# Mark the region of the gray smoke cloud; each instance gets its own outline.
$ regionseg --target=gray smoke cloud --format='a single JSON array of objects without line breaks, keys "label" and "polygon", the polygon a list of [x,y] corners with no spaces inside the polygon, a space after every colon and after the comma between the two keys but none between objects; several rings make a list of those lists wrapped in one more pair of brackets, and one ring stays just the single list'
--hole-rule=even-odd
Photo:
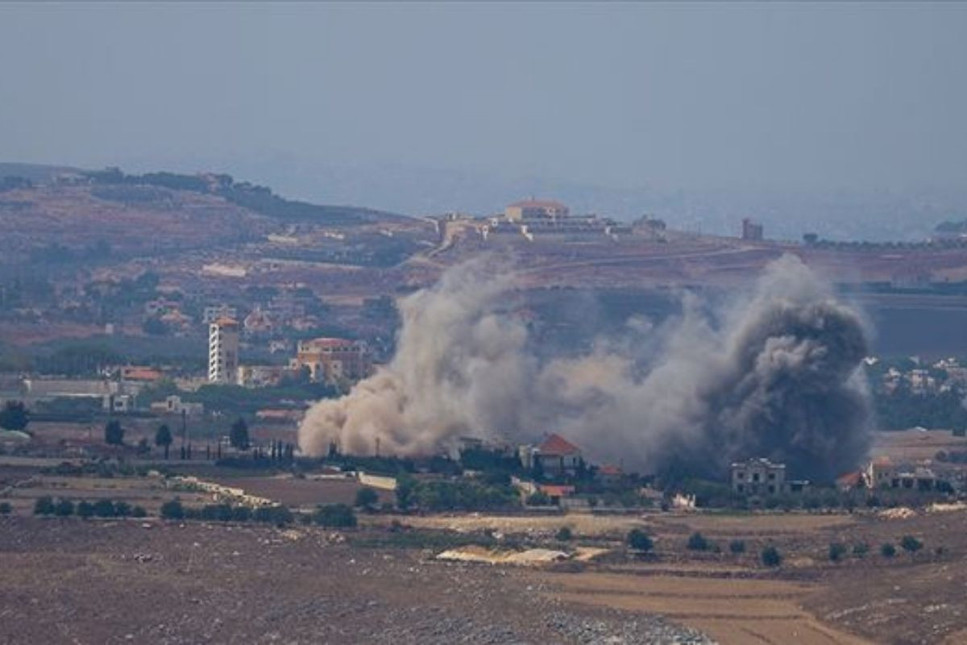
[{"label": "gray smoke cloud", "polygon": [[719,477],[733,460],[762,456],[787,463],[791,476],[828,480],[856,466],[866,455],[871,444],[869,399],[859,366],[868,349],[863,319],[856,310],[837,299],[829,286],[792,255],[770,264],[749,294],[712,320],[696,295],[684,294],[682,315],[657,326],[631,321],[628,338],[599,340],[589,355],[539,361],[528,352],[526,327],[518,320],[498,311],[514,282],[481,259],[448,271],[437,285],[401,300],[403,323],[396,357],[341,399],[318,402],[309,412],[300,430],[300,447],[309,454],[321,454],[333,440],[346,452],[372,453],[377,436],[387,452],[412,455],[451,449],[462,434],[514,442],[534,439],[546,432],[559,432],[578,444],[593,458],[648,472],[674,472]]},{"label": "gray smoke cloud", "polygon": [[498,308],[512,284],[508,275],[500,273],[488,258],[468,262],[446,272],[437,285],[403,298],[399,303],[402,325],[395,355],[390,364],[378,367],[374,375],[356,384],[346,397],[319,402],[309,410],[299,432],[300,450],[313,455],[324,454],[332,440],[347,453],[374,454],[377,438],[384,454],[410,455],[431,454],[456,447],[459,436],[468,435],[490,439],[513,436],[525,402],[520,394],[528,390],[528,374],[534,370],[525,352],[526,328],[513,318],[500,314]]}]

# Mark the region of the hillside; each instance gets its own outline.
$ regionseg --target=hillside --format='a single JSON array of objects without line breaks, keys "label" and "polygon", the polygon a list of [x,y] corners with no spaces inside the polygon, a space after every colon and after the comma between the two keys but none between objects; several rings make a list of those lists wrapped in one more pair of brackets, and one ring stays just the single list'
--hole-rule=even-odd
[{"label": "hillside", "polygon": [[87,171],[64,167],[0,163],[0,215],[7,233],[0,242],[0,265],[32,265],[45,270],[52,266],[98,264],[136,258],[164,256],[174,260],[180,252],[201,251],[216,253],[237,250],[241,244],[253,244],[273,238],[286,240],[328,231],[330,241],[342,240],[349,249],[331,249],[331,261],[395,263],[417,248],[374,233],[371,229],[406,229],[416,222],[403,216],[358,207],[319,205],[285,199],[262,186],[236,181],[226,174],[185,175],[163,172],[129,176],[117,169]]},{"label": "hillside", "polygon": [[59,166],[39,164],[0,162],[0,179],[8,177],[20,177],[34,183],[43,183],[52,181],[56,176],[64,174],[83,172],[79,169],[67,166]]}]

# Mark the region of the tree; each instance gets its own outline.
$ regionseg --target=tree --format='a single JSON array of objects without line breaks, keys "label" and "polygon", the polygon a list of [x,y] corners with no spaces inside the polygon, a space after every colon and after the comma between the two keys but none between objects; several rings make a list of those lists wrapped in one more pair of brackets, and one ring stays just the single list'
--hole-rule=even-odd
[{"label": "tree", "polygon": [[526,501],[527,505],[532,506],[546,506],[554,504],[552,498],[542,491],[538,490],[529,496]]},{"label": "tree", "polygon": [[828,557],[831,562],[836,562],[840,561],[847,551],[847,547],[841,543],[834,542],[829,544],[828,553]]},{"label": "tree", "polygon": [[35,515],[51,515],[55,513],[56,507],[51,497],[47,496],[42,496],[35,500],[34,509],[33,511]]},{"label": "tree", "polygon": [[413,503],[417,487],[417,483],[416,479],[408,474],[404,473],[397,478],[397,483],[395,492],[397,505],[400,509],[405,510],[409,508]]},{"label": "tree", "polygon": [[731,553],[735,554],[739,554],[744,553],[746,549],[746,545],[744,541],[740,539],[735,539],[730,542],[729,547]]},{"label": "tree", "polygon": [[902,548],[910,554],[914,554],[922,548],[923,544],[922,542],[913,536],[907,535],[902,538],[900,544]]},{"label": "tree", "polygon": [[863,541],[858,543],[854,544],[852,552],[855,557],[863,558],[869,551],[869,545]]},{"label": "tree", "polygon": [[142,325],[142,329],[145,334],[153,336],[164,336],[168,330],[167,326],[160,316],[154,316],[145,320]]},{"label": "tree", "polygon": [[710,546],[706,538],[699,532],[691,534],[687,542],[686,546],[689,550],[704,551],[708,550]]},{"label": "tree", "polygon": [[0,502],[0,515],[9,515],[12,511],[12,507],[9,502]]},{"label": "tree", "polygon": [[110,420],[105,426],[105,442],[109,445],[123,445],[124,431],[119,421],[115,420]]},{"label": "tree", "polygon": [[653,545],[653,541],[643,530],[635,528],[630,531],[627,536],[627,544],[633,549],[644,552],[652,551]]},{"label": "tree", "polygon": [[108,499],[101,499],[94,503],[93,510],[95,516],[105,518],[115,517],[116,511],[114,503]]},{"label": "tree", "polygon": [[313,521],[318,525],[326,527],[355,527],[357,523],[357,519],[352,508],[344,504],[332,504],[330,505],[319,506],[313,514]]},{"label": "tree", "polygon": [[559,541],[570,541],[573,537],[573,533],[571,529],[566,526],[562,526],[557,532],[555,538]]},{"label": "tree", "polygon": [[80,517],[87,519],[95,515],[95,508],[93,504],[87,501],[82,501],[77,504],[76,510],[76,514]]},{"label": "tree", "polygon": [[29,422],[29,413],[26,408],[25,404],[21,401],[7,401],[0,412],[0,428],[13,431],[21,431],[25,430]]},{"label": "tree", "polygon": [[155,445],[164,449],[164,458],[166,461],[169,457],[169,450],[170,446],[173,442],[173,437],[169,428],[166,424],[162,424],[157,429],[154,440]]},{"label": "tree", "polygon": [[882,556],[888,558],[893,558],[896,553],[896,549],[894,545],[890,543],[885,543],[881,546],[880,551]]},{"label": "tree", "polygon": [[60,499],[55,506],[55,514],[61,517],[67,517],[73,515],[75,511],[75,507],[72,501],[65,499]]},{"label": "tree", "polygon": [[781,564],[782,558],[780,553],[777,548],[771,545],[764,548],[761,553],[761,560],[763,564],[768,567],[777,567]]},{"label": "tree", "polygon": [[250,442],[247,424],[242,418],[238,418],[232,425],[230,431],[230,445],[238,450],[244,451],[250,449]]},{"label": "tree", "polygon": [[357,493],[355,499],[355,507],[370,508],[378,503],[378,494],[372,488],[361,488]]},{"label": "tree", "polygon": [[178,498],[163,503],[160,509],[160,516],[164,519],[183,519],[185,515],[184,507]]}]

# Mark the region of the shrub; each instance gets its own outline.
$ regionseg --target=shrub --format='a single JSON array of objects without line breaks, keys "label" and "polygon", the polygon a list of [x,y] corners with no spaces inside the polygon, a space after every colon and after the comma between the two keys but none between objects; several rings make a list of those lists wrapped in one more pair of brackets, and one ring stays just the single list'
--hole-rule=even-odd
[{"label": "shrub", "polygon": [[130,505],[126,502],[122,501],[114,502],[114,515],[117,517],[127,517],[131,515],[132,510]]},{"label": "shrub", "polygon": [[160,516],[165,519],[183,519],[185,516],[185,509],[178,498],[163,503],[160,509]]},{"label": "shrub", "polygon": [[131,516],[135,518],[143,518],[147,516],[147,513],[145,508],[139,505],[137,505],[132,508],[131,512]]},{"label": "shrub", "polygon": [[241,505],[232,508],[232,520],[239,522],[246,522],[251,520],[253,515],[251,508],[247,506]]},{"label": "shrub", "polygon": [[55,505],[51,497],[47,496],[42,496],[35,501],[33,512],[36,515],[53,515],[55,512]]},{"label": "shrub", "polygon": [[627,536],[627,544],[633,549],[640,551],[647,552],[653,550],[653,541],[643,530],[635,528],[630,531]]},{"label": "shrub", "polygon": [[344,504],[332,504],[318,507],[313,515],[314,522],[318,525],[328,527],[356,527],[357,520],[352,508]]},{"label": "shrub", "polygon": [[258,522],[273,523],[281,526],[293,522],[294,516],[286,506],[261,506],[255,509],[252,516],[254,520]]},{"label": "shrub", "polygon": [[116,513],[115,505],[111,500],[101,499],[94,504],[94,514],[98,517],[106,518],[115,517]]},{"label": "shrub", "polygon": [[355,497],[355,507],[368,508],[375,506],[379,501],[378,494],[371,488],[363,488],[358,490]]},{"label": "shrub", "polygon": [[855,557],[864,557],[869,551],[869,545],[864,542],[858,542],[853,547],[852,552]]},{"label": "shrub", "polygon": [[11,505],[7,502],[0,502],[0,515],[9,515],[12,511]]},{"label": "shrub", "polygon": [[913,536],[907,535],[902,538],[900,544],[903,549],[909,553],[913,554],[920,550],[923,546],[922,542]]},{"label": "shrub", "polygon": [[562,526],[557,532],[555,536],[557,540],[562,541],[569,541],[573,539],[573,534],[571,529],[566,526]]},{"label": "shrub", "polygon": [[94,505],[89,502],[85,500],[78,503],[76,509],[76,513],[78,516],[86,519],[92,517],[94,514]]},{"label": "shrub", "polygon": [[896,553],[896,549],[894,545],[890,543],[885,543],[881,545],[880,552],[883,557],[890,558],[894,557]]},{"label": "shrub", "polygon": [[770,567],[776,567],[780,566],[782,559],[780,552],[773,546],[771,545],[764,548],[761,553],[761,560],[764,565]]},{"label": "shrub", "polygon": [[104,439],[106,444],[111,445],[123,445],[125,432],[118,420],[111,420],[105,425],[104,432]]},{"label": "shrub", "polygon": [[847,551],[845,544],[834,542],[829,544],[828,554],[829,561],[836,562],[840,561]]},{"label": "shrub", "polygon": [[72,501],[65,499],[61,499],[56,503],[55,512],[56,515],[62,517],[67,517],[74,514],[75,508],[74,504]]},{"label": "shrub", "polygon": [[526,501],[526,504],[530,506],[543,506],[552,505],[553,501],[547,494],[542,491],[537,491],[529,496]]},{"label": "shrub", "polygon": [[707,539],[699,532],[694,532],[688,539],[686,546],[689,550],[701,551],[705,551],[709,549],[710,545]]},{"label": "shrub", "polygon": [[731,553],[736,554],[740,554],[746,552],[746,545],[744,541],[739,539],[735,539],[730,542],[729,547]]}]

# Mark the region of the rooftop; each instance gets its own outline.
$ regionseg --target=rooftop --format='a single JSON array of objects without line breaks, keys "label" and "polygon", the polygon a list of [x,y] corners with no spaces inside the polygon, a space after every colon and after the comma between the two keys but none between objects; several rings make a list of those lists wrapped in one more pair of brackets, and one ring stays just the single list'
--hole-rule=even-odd
[{"label": "rooftop", "polygon": [[566,456],[580,454],[580,449],[556,433],[548,436],[537,449],[542,456]]},{"label": "rooftop", "polygon": [[528,200],[523,200],[512,203],[507,207],[532,208],[563,209],[567,207],[558,201],[550,200],[542,200],[530,199]]}]

